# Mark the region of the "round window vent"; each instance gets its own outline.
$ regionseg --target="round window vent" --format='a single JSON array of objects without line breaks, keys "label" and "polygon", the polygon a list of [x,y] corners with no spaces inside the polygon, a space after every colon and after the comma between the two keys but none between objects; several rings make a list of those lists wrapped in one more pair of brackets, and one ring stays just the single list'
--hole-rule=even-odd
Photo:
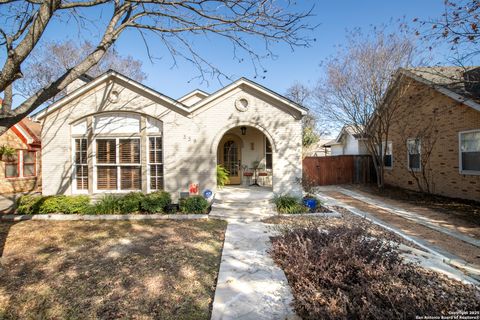
[{"label": "round window vent", "polygon": [[235,105],[237,109],[237,110],[242,111],[242,112],[247,110],[249,106],[249,102],[247,98],[241,97],[236,100]]},{"label": "round window vent", "polygon": [[115,103],[118,102],[119,98],[119,92],[115,90],[114,90],[110,92],[108,99],[111,103]]}]

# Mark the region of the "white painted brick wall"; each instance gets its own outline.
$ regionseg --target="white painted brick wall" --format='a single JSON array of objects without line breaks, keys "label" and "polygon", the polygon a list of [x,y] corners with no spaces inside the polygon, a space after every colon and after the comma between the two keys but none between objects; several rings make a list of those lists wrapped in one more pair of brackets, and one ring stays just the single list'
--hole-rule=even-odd
[{"label": "white painted brick wall", "polygon": [[[85,116],[99,112],[110,111],[129,111],[140,112],[163,121],[165,189],[175,195],[182,191],[186,191],[190,182],[199,183],[202,190],[206,188],[216,189],[216,181],[217,145],[226,130],[241,125],[250,125],[263,128],[272,138],[274,147],[273,162],[273,192],[301,194],[301,186],[295,181],[302,176],[302,160],[301,156],[302,140],[301,121],[292,115],[298,116],[298,112],[279,108],[274,105],[274,101],[253,90],[236,88],[188,117],[170,109],[161,104],[146,97],[132,88],[127,88],[115,82],[114,89],[120,92],[119,100],[115,103],[111,103],[106,99],[108,90],[112,84],[100,86],[58,110],[45,117],[42,135],[43,155],[42,167],[44,179],[42,192],[47,195],[54,194],[72,194],[71,169],[72,163],[70,125]],[[240,112],[233,105],[239,96],[247,97],[250,101],[248,111]]]}]

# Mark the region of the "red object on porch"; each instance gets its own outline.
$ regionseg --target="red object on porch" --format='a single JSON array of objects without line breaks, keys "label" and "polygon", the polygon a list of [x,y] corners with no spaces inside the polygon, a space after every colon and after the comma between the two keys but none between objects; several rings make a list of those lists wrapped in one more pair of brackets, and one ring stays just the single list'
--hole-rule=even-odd
[{"label": "red object on porch", "polygon": [[249,177],[253,176],[253,172],[244,172],[243,175],[247,177]]},{"label": "red object on porch", "polygon": [[190,195],[198,195],[199,189],[199,185],[194,183],[191,183],[189,187],[189,191]]},{"label": "red object on porch", "polygon": [[268,173],[266,172],[261,172],[257,174],[259,175],[257,176],[264,176],[262,177],[267,176],[268,176]]}]

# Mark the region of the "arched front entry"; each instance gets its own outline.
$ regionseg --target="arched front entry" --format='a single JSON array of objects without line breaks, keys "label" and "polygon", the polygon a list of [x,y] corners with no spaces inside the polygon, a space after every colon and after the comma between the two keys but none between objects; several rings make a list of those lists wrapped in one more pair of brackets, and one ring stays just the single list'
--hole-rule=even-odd
[{"label": "arched front entry", "polygon": [[230,178],[229,185],[245,185],[243,186],[255,185],[267,187],[272,187],[273,165],[273,149],[271,141],[263,132],[256,128],[249,126],[237,126],[225,132],[218,143],[217,150],[217,164],[222,165],[229,173]]}]

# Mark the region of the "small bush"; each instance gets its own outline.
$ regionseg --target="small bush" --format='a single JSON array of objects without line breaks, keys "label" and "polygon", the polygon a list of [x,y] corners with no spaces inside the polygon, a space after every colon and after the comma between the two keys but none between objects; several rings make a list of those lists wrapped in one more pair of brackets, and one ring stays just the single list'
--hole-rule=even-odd
[{"label": "small bush", "polygon": [[282,195],[280,196],[275,196],[274,200],[274,204],[275,204],[278,212],[280,213],[293,214],[304,213],[308,212],[308,208],[301,203],[301,199],[293,196],[286,195]]},{"label": "small bush", "polygon": [[87,213],[90,207],[90,197],[86,195],[79,195],[75,196],[66,196],[62,205],[62,212],[68,214],[83,214]]},{"label": "small bush", "polygon": [[142,211],[149,213],[163,213],[167,212],[167,208],[171,205],[172,200],[171,199],[171,195],[167,192],[159,191],[148,194],[144,196],[141,202],[141,207]]},{"label": "small bush", "polygon": [[85,195],[71,196],[60,195],[50,196],[35,196],[27,195],[20,198],[18,202],[17,211],[18,214],[47,214],[54,213],[77,214],[85,213],[88,209],[90,201],[89,197]]},{"label": "small bush", "polygon": [[358,226],[351,228],[341,226],[330,228],[328,232],[322,230],[317,227],[298,228],[287,232],[281,236],[274,238],[272,242],[272,253],[274,260],[284,269],[294,296],[294,307],[297,314],[303,319],[414,319],[418,316],[427,315],[446,315],[453,310],[480,310],[480,296],[473,286],[465,285],[424,269],[414,264],[404,262],[400,255],[396,246],[383,239],[374,238],[364,231],[364,227]]},{"label": "small bush", "polygon": [[65,200],[66,196],[62,195],[57,195],[59,196],[48,196],[44,197],[40,200],[40,204],[38,212],[39,214],[60,213],[62,212],[63,206],[64,205],[62,205]]},{"label": "small bush", "polygon": [[207,213],[208,212],[208,208],[209,206],[208,201],[201,196],[192,196],[185,199],[181,199],[180,203],[179,204],[180,210],[182,213],[203,214]]},{"label": "small bush", "polygon": [[19,214],[25,215],[29,215],[38,213],[39,208],[42,198],[42,196],[38,195],[22,195],[17,201],[17,207],[16,212]]},{"label": "small bush", "polygon": [[119,214],[120,212],[120,197],[118,196],[113,195],[109,194],[106,194],[98,201],[92,206],[89,213],[92,214]]},{"label": "small bush", "polygon": [[144,194],[140,192],[132,192],[118,197],[119,205],[119,210],[121,214],[127,214],[136,213],[140,211],[141,209],[141,203],[144,197]]}]

